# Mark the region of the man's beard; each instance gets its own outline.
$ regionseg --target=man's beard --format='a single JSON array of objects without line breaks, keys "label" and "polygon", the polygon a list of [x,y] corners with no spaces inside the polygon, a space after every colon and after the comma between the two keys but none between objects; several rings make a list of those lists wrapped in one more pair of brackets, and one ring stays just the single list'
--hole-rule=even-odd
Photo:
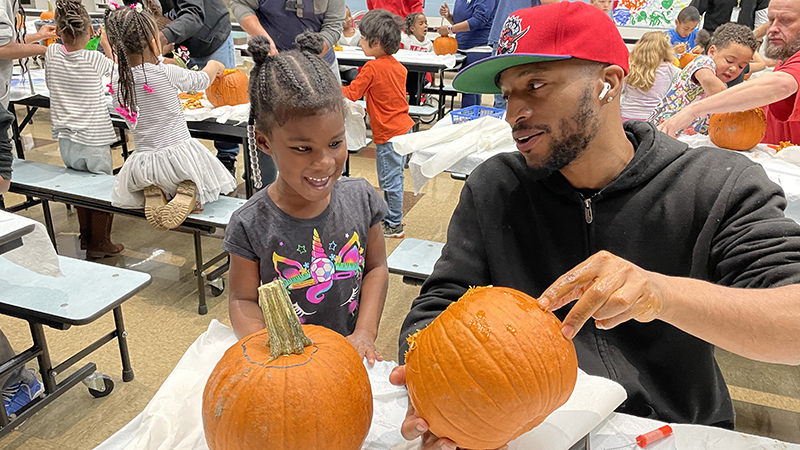
[{"label": "man's beard", "polygon": [[[538,161],[532,161],[526,157],[527,165],[536,172],[539,176],[544,177],[567,166],[581,155],[595,138],[599,131],[599,120],[596,111],[591,103],[593,94],[591,87],[587,86],[578,101],[578,110],[570,119],[562,119],[560,124],[561,132],[560,136],[554,137],[549,144],[547,153]],[[553,133],[549,126],[542,125],[530,127],[514,127],[515,131],[519,129],[537,129],[547,134]]]},{"label": "man's beard", "polygon": [[800,50],[800,34],[796,34],[785,44],[781,46],[775,45],[768,40],[765,49],[765,56],[770,59],[784,61],[788,59]]}]

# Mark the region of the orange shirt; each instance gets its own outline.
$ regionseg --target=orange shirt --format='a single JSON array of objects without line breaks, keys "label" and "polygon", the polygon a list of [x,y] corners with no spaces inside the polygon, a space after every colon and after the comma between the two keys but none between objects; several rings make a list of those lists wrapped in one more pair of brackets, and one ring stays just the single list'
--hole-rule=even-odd
[{"label": "orange shirt", "polygon": [[384,55],[368,62],[364,65],[356,79],[348,86],[343,86],[342,91],[344,96],[349,99],[355,101],[366,95],[367,111],[373,133],[373,139],[376,144],[386,143],[390,138],[407,133],[413,127],[414,122],[408,114],[409,108],[406,98],[406,83],[407,69],[391,55]]}]

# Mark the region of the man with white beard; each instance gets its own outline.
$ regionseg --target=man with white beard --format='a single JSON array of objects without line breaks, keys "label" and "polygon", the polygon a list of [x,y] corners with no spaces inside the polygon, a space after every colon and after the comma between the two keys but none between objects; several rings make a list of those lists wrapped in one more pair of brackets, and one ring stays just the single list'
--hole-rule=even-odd
[{"label": "man with white beard", "polygon": [[767,33],[768,40],[765,53],[768,58],[780,61],[773,73],[762,76],[757,79],[743,83],[720,93],[689,105],[659,126],[659,130],[672,135],[692,122],[695,118],[709,114],[742,111],[758,107],[764,107],[767,113],[767,130],[763,142],[773,144],[788,140],[796,144],[800,143],[800,105],[797,94],[800,83],[800,2],[793,0],[771,0],[768,14],[769,26]]}]

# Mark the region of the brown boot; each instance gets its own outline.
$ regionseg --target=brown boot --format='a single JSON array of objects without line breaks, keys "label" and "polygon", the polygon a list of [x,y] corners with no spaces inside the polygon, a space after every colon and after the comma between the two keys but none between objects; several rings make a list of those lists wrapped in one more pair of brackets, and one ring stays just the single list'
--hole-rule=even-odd
[{"label": "brown boot", "polygon": [[110,237],[113,218],[113,214],[99,211],[91,211],[92,235],[92,240],[86,253],[88,259],[97,259],[109,256],[114,256],[123,251],[124,247],[122,244],[115,244],[111,242]]},{"label": "brown boot", "polygon": [[80,249],[85,250],[88,248],[91,241],[91,232],[92,228],[91,221],[91,210],[81,207],[76,207],[79,224],[80,234],[79,238],[80,242]]}]

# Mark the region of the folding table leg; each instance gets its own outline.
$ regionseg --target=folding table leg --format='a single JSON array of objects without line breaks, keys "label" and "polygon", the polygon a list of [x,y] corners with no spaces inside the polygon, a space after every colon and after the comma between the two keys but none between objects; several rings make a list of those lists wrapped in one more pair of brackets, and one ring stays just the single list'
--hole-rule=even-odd
[{"label": "folding table leg", "polygon": [[49,201],[42,199],[43,215],[44,213],[45,224],[47,231],[56,252],[58,252],[54,227],[52,219],[50,206]]},{"label": "folding table leg", "polygon": [[208,311],[206,302],[204,276],[205,276],[203,268],[204,264],[202,250],[201,236],[198,230],[193,231],[194,240],[196,263],[196,268],[195,272],[197,283],[199,299],[198,313],[201,315],[205,315]]},{"label": "folding table leg", "polygon": [[122,378],[124,382],[128,382],[134,380],[134,373],[131,366],[129,352],[127,344],[127,332],[125,331],[122,314],[121,306],[117,306],[113,311],[118,341],[122,363],[123,371]]},{"label": "folding table leg", "polygon": [[55,378],[52,372],[52,362],[50,357],[42,324],[39,323],[29,322],[33,343],[34,345],[42,350],[38,357],[39,367],[46,394],[51,396],[56,390],[57,386]]}]

